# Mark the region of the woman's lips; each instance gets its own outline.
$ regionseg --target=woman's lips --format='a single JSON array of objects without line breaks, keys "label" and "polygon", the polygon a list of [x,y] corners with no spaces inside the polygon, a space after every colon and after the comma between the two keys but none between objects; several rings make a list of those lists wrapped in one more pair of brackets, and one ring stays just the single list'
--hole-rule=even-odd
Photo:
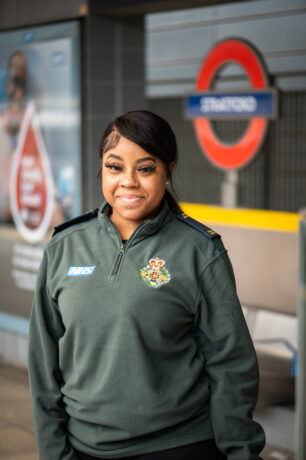
[{"label": "woman's lips", "polygon": [[141,196],[128,195],[121,195],[123,196],[119,196],[119,199],[125,203],[128,204],[134,204],[139,202],[142,198]]}]

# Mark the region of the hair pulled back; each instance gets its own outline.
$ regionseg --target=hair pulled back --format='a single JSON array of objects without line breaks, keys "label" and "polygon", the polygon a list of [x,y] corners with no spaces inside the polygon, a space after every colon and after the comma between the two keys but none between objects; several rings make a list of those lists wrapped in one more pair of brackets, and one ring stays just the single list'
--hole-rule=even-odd
[{"label": "hair pulled back", "polygon": [[[171,180],[171,186],[173,191],[170,163],[177,163],[178,157],[178,150],[175,136],[172,129],[166,120],[154,113],[146,110],[137,110],[135,111],[130,111],[118,117],[108,125],[102,137],[100,145],[100,155],[101,159],[106,152],[117,145],[122,136],[138,145],[151,155],[159,159],[165,164],[167,172]],[[166,189],[164,197],[173,213],[181,211],[179,204],[172,194]]]}]

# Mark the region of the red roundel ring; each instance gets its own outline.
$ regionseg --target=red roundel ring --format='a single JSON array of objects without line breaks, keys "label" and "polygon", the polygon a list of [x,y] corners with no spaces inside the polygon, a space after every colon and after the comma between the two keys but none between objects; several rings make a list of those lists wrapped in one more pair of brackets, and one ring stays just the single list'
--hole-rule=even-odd
[{"label": "red roundel ring", "polygon": [[[224,169],[236,169],[245,165],[255,154],[258,150],[263,140],[267,125],[267,120],[264,118],[254,117],[250,121],[247,129],[242,137],[235,144],[227,145],[221,142],[216,136],[209,120],[204,118],[196,118],[194,121],[195,130],[201,146],[208,157],[215,165]],[[267,78],[259,58],[251,47],[246,42],[236,39],[228,39],[217,44],[211,51],[204,61],[199,73],[196,85],[197,91],[205,91],[209,90],[215,76],[220,67],[230,60],[241,65],[246,72],[254,89],[262,89],[267,87]]]}]

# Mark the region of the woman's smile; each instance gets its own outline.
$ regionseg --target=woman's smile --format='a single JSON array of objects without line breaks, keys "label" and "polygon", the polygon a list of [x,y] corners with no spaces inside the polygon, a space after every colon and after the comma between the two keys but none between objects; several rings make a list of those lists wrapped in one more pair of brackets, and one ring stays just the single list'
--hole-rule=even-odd
[{"label": "woman's smile", "polygon": [[125,203],[129,205],[140,203],[138,202],[144,198],[142,196],[130,195],[120,195],[115,198],[122,200]]}]

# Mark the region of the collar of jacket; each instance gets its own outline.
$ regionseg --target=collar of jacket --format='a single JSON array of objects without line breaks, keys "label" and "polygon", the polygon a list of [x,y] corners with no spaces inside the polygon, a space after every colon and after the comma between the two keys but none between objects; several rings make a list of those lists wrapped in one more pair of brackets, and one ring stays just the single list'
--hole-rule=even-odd
[{"label": "collar of jacket", "polygon": [[[134,242],[138,241],[159,231],[160,227],[161,228],[169,222],[175,217],[173,213],[169,208],[167,203],[164,199],[161,204],[161,208],[159,214],[153,219],[148,219],[143,222],[139,225],[131,236],[129,240]],[[112,234],[116,234],[121,239],[118,231],[116,227],[113,223],[109,218],[110,213],[112,208],[106,201],[100,207],[98,215],[98,219],[104,230]]]}]

